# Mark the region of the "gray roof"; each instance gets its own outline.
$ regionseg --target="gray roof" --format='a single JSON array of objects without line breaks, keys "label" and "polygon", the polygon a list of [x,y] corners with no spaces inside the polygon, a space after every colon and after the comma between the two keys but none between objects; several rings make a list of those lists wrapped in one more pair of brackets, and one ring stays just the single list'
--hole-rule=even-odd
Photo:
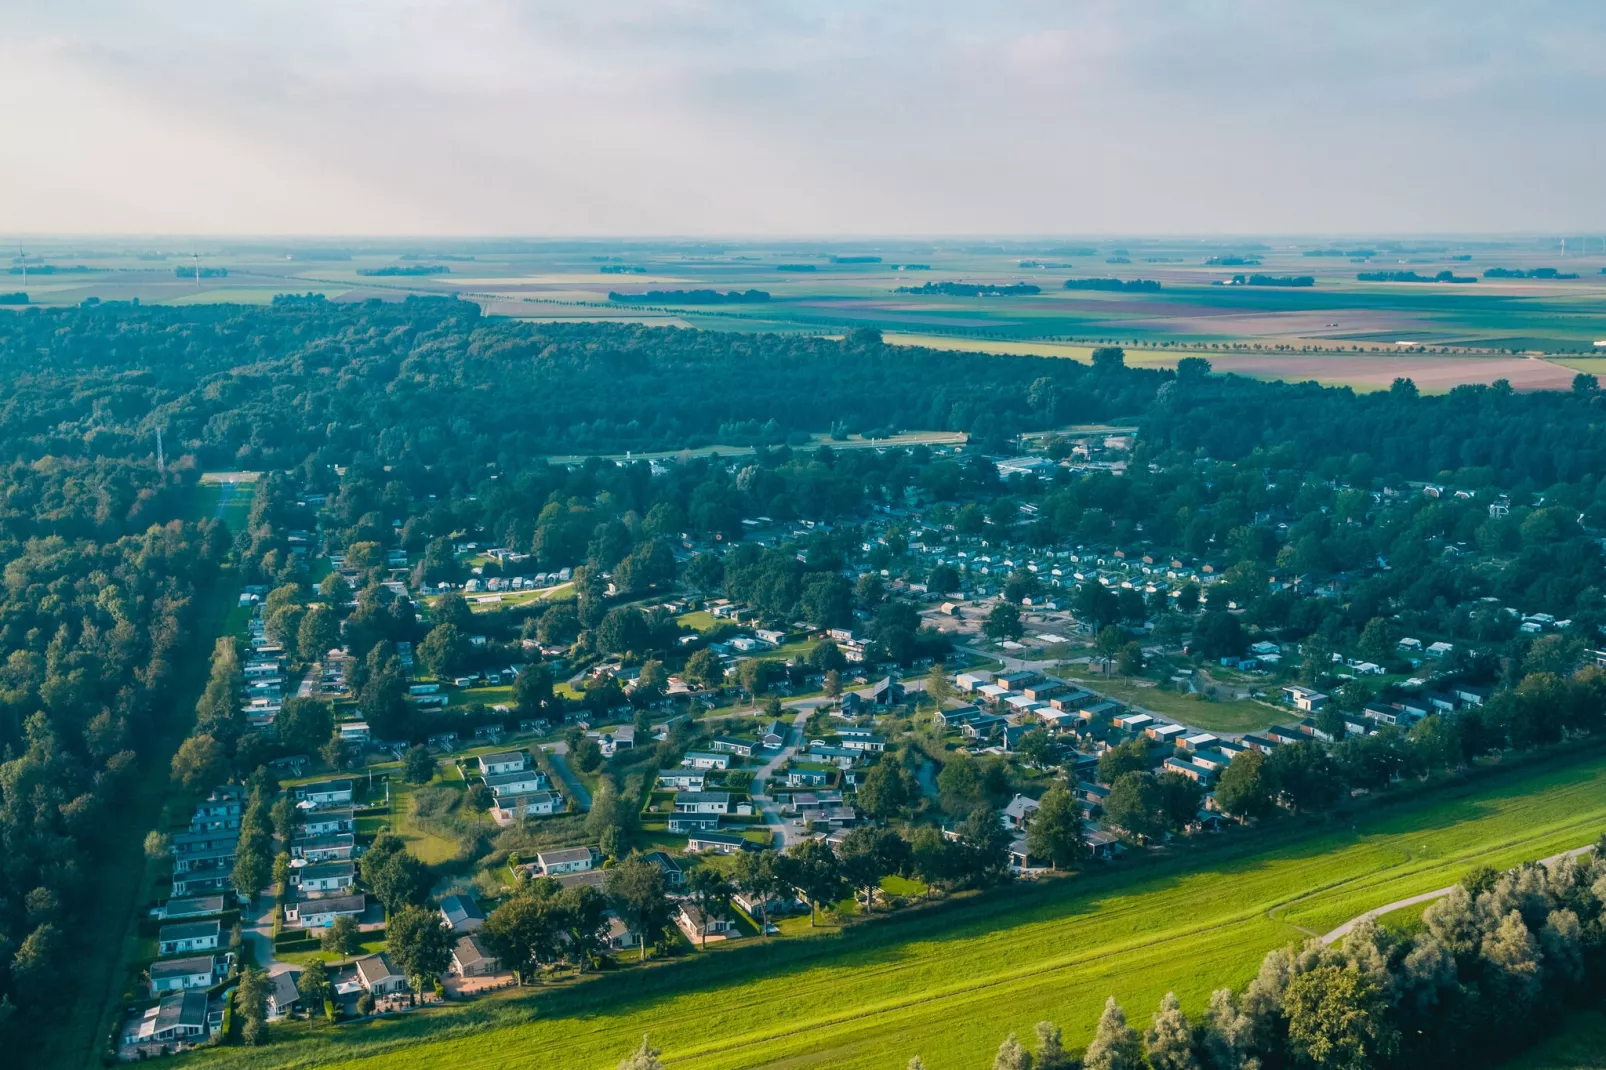
[{"label": "gray roof", "polygon": [[516,751],[498,752],[479,756],[478,761],[482,768],[489,765],[516,762],[522,763],[527,761],[527,755],[521,749]]},{"label": "gray roof", "polygon": [[152,980],[174,976],[185,976],[201,974],[211,974],[216,968],[215,955],[207,954],[155,962],[150,966],[149,971]]},{"label": "gray roof", "polygon": [[299,872],[300,880],[305,881],[311,879],[321,879],[333,876],[350,876],[355,878],[356,866],[355,862],[342,860],[322,863],[302,867]]},{"label": "gray roof", "polygon": [[473,899],[462,895],[450,895],[441,900],[440,908],[449,925],[454,928],[471,921],[484,921],[485,915]]},{"label": "gray roof", "polygon": [[159,1032],[179,1026],[205,1028],[209,998],[205,990],[197,988],[174,994],[161,1000],[154,1028]]},{"label": "gray roof", "polygon": [[214,920],[162,926],[159,931],[159,942],[163,943],[181,940],[189,940],[220,936],[221,921]]},{"label": "gray roof", "polygon": [[287,1009],[301,999],[297,984],[301,971],[290,970],[273,975],[270,979],[272,986],[269,996],[280,1011]]},{"label": "gray roof", "polygon": [[584,859],[589,860],[593,857],[591,847],[578,847],[576,848],[562,848],[538,852],[537,861],[543,866],[572,862]]},{"label": "gray roof", "polygon": [[360,914],[366,910],[366,896],[362,893],[351,895],[310,899],[301,902],[298,907],[298,915],[303,918],[329,913],[350,914]]},{"label": "gray roof", "polygon": [[714,792],[680,791],[675,794],[675,800],[677,804],[682,802],[691,803],[729,803],[730,797],[730,792]]},{"label": "gray roof", "polygon": [[404,979],[402,974],[397,971],[384,952],[358,959],[355,963],[357,972],[364,983],[369,986],[393,979]]},{"label": "gray roof", "polygon": [[223,896],[205,896],[203,897],[177,898],[168,900],[164,908],[164,916],[168,918],[195,917],[222,913],[225,908],[225,901]]},{"label": "gray roof", "polygon": [[454,948],[453,955],[461,967],[465,969],[478,965],[492,957],[473,935],[466,935],[458,939]]}]

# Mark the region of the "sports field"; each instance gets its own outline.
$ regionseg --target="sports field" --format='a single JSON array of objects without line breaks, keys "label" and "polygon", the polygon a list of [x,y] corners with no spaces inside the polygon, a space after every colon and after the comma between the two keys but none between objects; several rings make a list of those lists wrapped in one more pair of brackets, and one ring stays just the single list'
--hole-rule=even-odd
[{"label": "sports field", "polygon": [[222,1049],[193,1059],[204,1066],[253,1068],[328,1065],[355,1070],[420,1070],[442,1066],[487,1068],[608,1067],[648,1033],[677,1069],[714,1070],[756,1067],[885,1068],[919,1053],[933,1070],[983,1066],[1007,1031],[1026,1033],[1044,1017],[1062,1024],[1069,1043],[1086,1043],[1105,995],[1114,993],[1141,1025],[1166,991],[1175,989],[1188,1011],[1200,1010],[1213,986],[1245,983],[1267,949],[1328,929],[1371,906],[1450,883],[1476,864],[1509,865],[1593,841],[1606,827],[1606,757],[1595,756],[1534,770],[1508,770],[1334,824],[1245,835],[1198,854],[1180,854],[1146,866],[1026,887],[815,939],[774,941],[768,949],[735,946],[675,964],[521,998],[489,1000],[466,1010],[280,1036],[278,1044],[258,1050]]}]

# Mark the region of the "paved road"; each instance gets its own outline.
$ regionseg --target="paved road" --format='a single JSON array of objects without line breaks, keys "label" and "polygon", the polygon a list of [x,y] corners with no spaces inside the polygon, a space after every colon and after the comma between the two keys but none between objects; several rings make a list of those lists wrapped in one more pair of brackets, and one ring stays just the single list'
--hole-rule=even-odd
[{"label": "paved road", "polygon": [[581,811],[589,811],[592,805],[591,795],[584,785],[569,767],[566,760],[567,744],[562,741],[541,746],[547,752],[554,771],[565,786],[571,798],[575,800]]},{"label": "paved road", "polygon": [[[1446,887],[1399,900],[1366,912],[1346,922],[1319,938],[1325,947],[1344,937],[1363,921],[1412,906],[1437,900],[1450,894],[1455,886]],[[1592,851],[1595,845],[1591,844],[1542,859],[1542,864],[1551,865],[1563,859],[1578,856]]]},{"label": "paved road", "polygon": [[780,847],[784,848],[803,838],[802,831],[785,820],[773,798],[766,792],[767,782],[781,765],[795,754],[804,742],[804,729],[815,708],[832,700],[826,699],[811,699],[799,704],[788,731],[787,743],[754,775],[749,788],[750,797],[764,817],[766,827],[772,828],[781,840]]},{"label": "paved road", "polygon": [[274,955],[273,933],[274,899],[270,893],[259,897],[250,905],[241,908],[242,941],[251,946],[255,966],[273,975],[291,968],[289,964],[276,962]]}]

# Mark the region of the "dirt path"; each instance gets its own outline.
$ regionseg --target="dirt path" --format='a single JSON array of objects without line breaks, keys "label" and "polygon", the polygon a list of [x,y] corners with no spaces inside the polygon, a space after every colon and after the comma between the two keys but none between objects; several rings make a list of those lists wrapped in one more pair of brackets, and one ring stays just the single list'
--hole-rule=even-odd
[{"label": "dirt path", "polygon": [[[1398,910],[1439,899],[1448,896],[1455,886],[1446,887],[1399,900],[1366,912],[1346,922],[1320,937],[1323,946],[1330,945],[1345,936],[1364,920],[1373,919]],[[1540,860],[1542,864],[1551,865],[1564,859],[1578,856],[1593,851],[1594,844],[1577,848]]]}]

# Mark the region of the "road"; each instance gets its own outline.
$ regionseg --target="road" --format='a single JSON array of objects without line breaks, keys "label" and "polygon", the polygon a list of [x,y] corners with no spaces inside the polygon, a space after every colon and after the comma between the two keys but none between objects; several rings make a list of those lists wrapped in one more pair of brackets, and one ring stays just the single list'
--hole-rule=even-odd
[{"label": "road", "polygon": [[265,894],[241,909],[242,941],[251,947],[253,962],[257,968],[266,970],[270,976],[291,968],[288,964],[275,962],[273,937],[274,899],[271,894]]},{"label": "road", "polygon": [[804,741],[804,729],[809,719],[818,707],[831,701],[830,699],[811,699],[799,704],[788,731],[787,743],[754,775],[749,787],[749,795],[765,819],[765,827],[772,827],[780,837],[782,849],[804,838],[801,830],[786,822],[773,798],[765,790],[768,781],[782,764],[795,755]]},{"label": "road", "polygon": [[[1364,920],[1377,918],[1385,914],[1445,897],[1454,889],[1454,885],[1399,900],[1366,912],[1346,922],[1320,937],[1323,946],[1327,946],[1344,937]],[[1548,866],[1567,858],[1579,856],[1593,850],[1595,845],[1591,844],[1542,859],[1541,863]]]},{"label": "road", "polygon": [[592,805],[592,798],[585,786],[568,766],[566,758],[567,744],[562,741],[541,746],[547,752],[553,769],[564,785],[569,795],[578,805],[581,812],[588,812]]}]

